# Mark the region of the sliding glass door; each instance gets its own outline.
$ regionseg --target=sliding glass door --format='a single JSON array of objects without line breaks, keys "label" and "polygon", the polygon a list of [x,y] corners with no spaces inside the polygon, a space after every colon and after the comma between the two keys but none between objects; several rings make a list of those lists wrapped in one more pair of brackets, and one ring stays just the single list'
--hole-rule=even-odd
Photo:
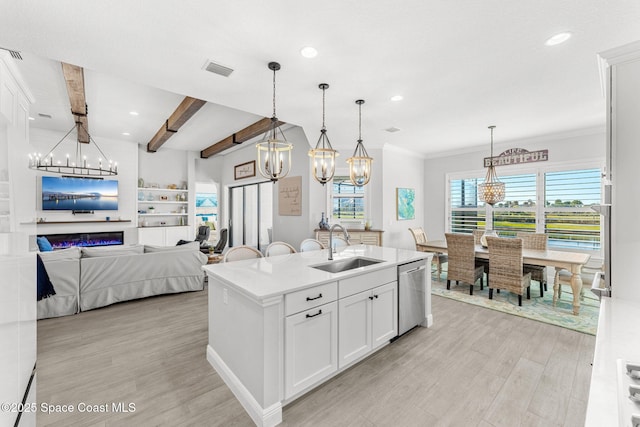
[{"label": "sliding glass door", "polygon": [[242,245],[252,246],[260,250],[264,250],[271,240],[272,218],[272,198],[273,184],[268,182],[264,183],[252,184],[230,188],[230,218],[229,225],[230,247]]}]

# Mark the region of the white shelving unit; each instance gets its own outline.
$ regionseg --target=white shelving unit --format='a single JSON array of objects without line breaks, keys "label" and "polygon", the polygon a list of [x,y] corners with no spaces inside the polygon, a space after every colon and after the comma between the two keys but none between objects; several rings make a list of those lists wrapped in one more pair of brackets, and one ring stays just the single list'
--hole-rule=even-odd
[{"label": "white shelving unit", "polygon": [[[142,227],[155,227],[188,226],[189,213],[188,191],[187,189],[176,189],[143,187],[138,187],[138,209],[139,225]],[[154,212],[149,212],[149,207],[155,207]]]}]

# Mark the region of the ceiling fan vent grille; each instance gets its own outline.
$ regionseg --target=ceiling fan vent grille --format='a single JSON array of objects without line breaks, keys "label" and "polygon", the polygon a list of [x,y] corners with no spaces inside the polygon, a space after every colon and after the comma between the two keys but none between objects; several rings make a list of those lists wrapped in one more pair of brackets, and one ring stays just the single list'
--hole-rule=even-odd
[{"label": "ceiling fan vent grille", "polygon": [[1,47],[0,48],[0,49],[8,51],[13,58],[16,59],[21,60],[23,59],[20,52],[18,51],[13,50]]},{"label": "ceiling fan vent grille", "polygon": [[230,77],[229,76],[234,70],[228,67],[215,63],[211,61],[207,61],[207,62],[203,68],[207,71],[226,77]]}]

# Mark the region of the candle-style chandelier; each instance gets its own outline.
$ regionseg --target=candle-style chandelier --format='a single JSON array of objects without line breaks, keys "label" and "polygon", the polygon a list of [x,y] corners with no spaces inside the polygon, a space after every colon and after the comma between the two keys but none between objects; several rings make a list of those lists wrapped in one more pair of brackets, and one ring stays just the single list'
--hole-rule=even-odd
[{"label": "candle-style chandelier", "polygon": [[491,140],[490,163],[488,167],[485,179],[483,183],[477,186],[479,200],[484,202],[492,206],[496,203],[503,201],[505,198],[505,184],[499,180],[495,171],[495,167],[493,164],[493,131],[496,126],[488,126],[491,132]]},{"label": "candle-style chandelier", "polygon": [[286,139],[280,127],[276,114],[276,71],[281,69],[280,63],[275,62],[270,62],[267,67],[273,71],[273,112],[269,129],[265,133],[261,142],[256,145],[259,171],[262,176],[270,180],[274,183],[288,174],[291,167],[291,153],[293,146]]},{"label": "candle-style chandelier", "polygon": [[307,153],[312,159],[312,169],[314,178],[323,185],[332,180],[335,172],[335,157],[339,154],[332,146],[327,135],[325,124],[325,92],[329,87],[327,83],[323,83],[318,86],[322,91],[323,95],[322,102],[322,127],[320,131],[320,136],[314,149],[312,149]]},{"label": "candle-style chandelier", "polygon": [[[113,176],[118,174],[118,164],[107,157],[96,142],[90,135],[87,130],[81,122],[76,122],[72,128],[65,134],[61,140],[57,142],[49,152],[43,156],[41,153],[37,153],[29,154],[29,168],[35,170],[51,173],[55,173],[74,176]],[[89,137],[89,143],[82,143],[76,137],[75,149],[75,153],[70,156],[69,151],[65,151],[66,154],[60,154],[63,148],[59,148],[63,142],[74,130],[79,131],[81,128]],[[91,142],[95,145],[95,150],[99,155],[91,160],[87,156]]]}]

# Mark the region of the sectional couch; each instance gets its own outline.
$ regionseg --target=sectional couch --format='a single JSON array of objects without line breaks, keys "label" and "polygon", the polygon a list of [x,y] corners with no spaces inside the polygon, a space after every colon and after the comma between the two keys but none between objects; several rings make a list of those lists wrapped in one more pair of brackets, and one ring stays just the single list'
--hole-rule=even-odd
[{"label": "sectional couch", "polygon": [[163,294],[202,290],[205,276],[201,267],[207,263],[207,256],[201,253],[197,241],[186,245],[166,247],[146,245],[137,245],[110,247],[72,248],[50,252],[39,253],[57,295],[38,301],[38,319],[68,315],[109,305],[114,303]]}]

